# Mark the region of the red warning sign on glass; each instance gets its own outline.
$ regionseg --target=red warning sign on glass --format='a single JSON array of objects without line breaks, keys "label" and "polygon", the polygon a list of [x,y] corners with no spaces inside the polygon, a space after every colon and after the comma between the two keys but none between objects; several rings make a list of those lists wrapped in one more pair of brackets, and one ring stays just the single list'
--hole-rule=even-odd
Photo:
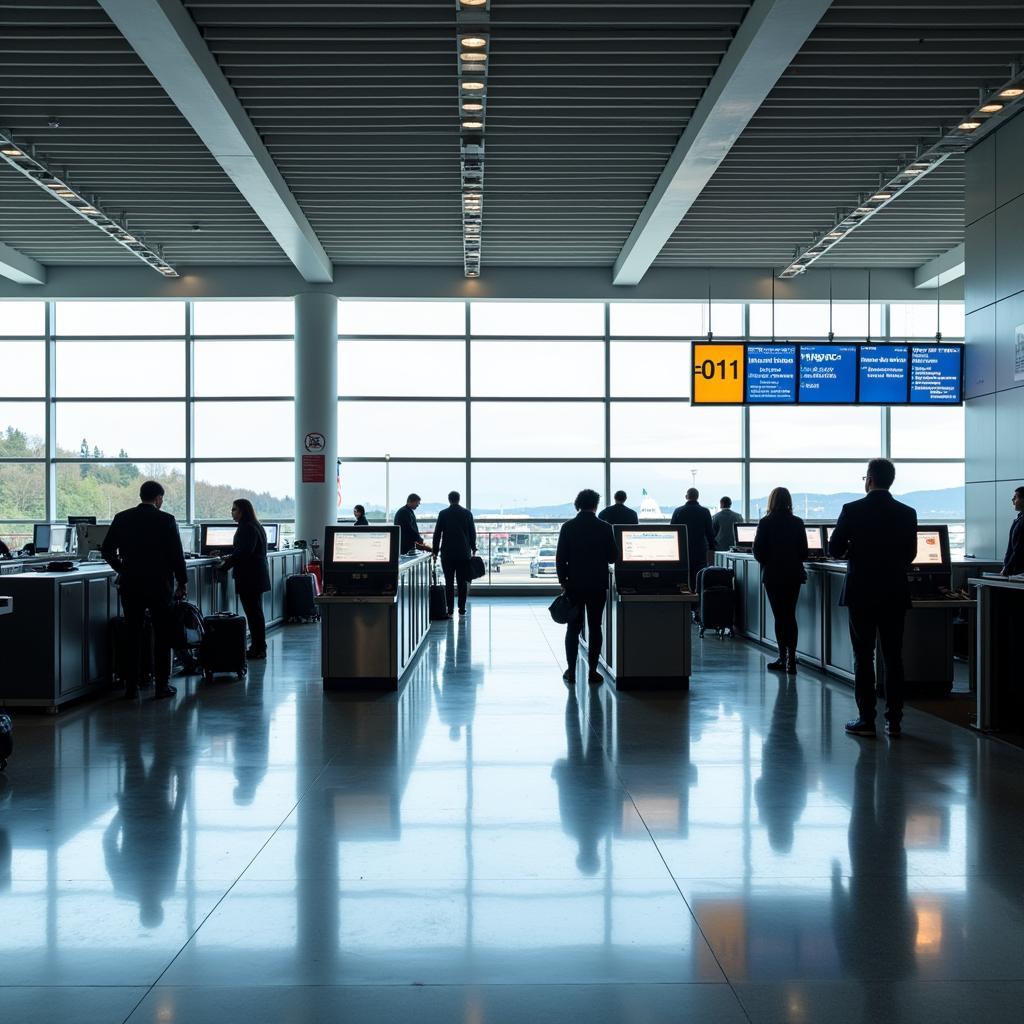
[{"label": "red warning sign on glass", "polygon": [[323,455],[311,455],[307,454],[302,456],[302,483],[324,483],[326,478],[325,473],[325,465],[326,457]]}]

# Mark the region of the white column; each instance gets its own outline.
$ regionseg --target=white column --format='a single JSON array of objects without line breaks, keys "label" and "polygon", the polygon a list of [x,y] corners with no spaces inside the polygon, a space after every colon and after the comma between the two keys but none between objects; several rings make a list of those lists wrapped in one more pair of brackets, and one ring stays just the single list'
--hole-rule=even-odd
[{"label": "white column", "polygon": [[337,521],[336,461],[338,450],[337,421],[337,296],[324,292],[299,294],[295,298],[295,457],[296,539],[323,543],[325,527]]}]

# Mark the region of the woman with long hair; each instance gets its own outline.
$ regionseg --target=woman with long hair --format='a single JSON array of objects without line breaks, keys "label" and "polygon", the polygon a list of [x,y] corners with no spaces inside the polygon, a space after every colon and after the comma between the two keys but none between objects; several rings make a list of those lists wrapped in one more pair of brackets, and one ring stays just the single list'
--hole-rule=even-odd
[{"label": "woman with long hair", "polygon": [[232,569],[237,594],[247,620],[251,641],[247,656],[251,659],[264,659],[266,655],[266,627],[262,595],[271,589],[265,530],[258,520],[252,504],[248,499],[238,498],[233,501],[231,512],[233,520],[238,524],[233,540],[232,553],[224,560],[224,567]]},{"label": "woman with long hair", "polygon": [[796,610],[801,586],[806,580],[804,563],[809,553],[803,519],[793,514],[792,496],[786,487],[775,487],[769,495],[767,513],[759,522],[753,546],[753,555],[761,565],[763,583],[774,616],[779,655],[777,660],[766,665],[769,669],[795,674],[798,633]]}]

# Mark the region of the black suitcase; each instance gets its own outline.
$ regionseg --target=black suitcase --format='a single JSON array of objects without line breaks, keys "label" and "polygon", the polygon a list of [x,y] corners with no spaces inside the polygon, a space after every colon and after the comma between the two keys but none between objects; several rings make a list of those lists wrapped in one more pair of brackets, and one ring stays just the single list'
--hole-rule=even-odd
[{"label": "black suitcase", "polygon": [[242,679],[247,671],[246,646],[246,620],[241,616],[226,612],[222,612],[205,617],[205,631],[199,649],[199,664],[205,679],[210,682],[215,673],[235,673],[238,679]]},{"label": "black suitcase", "polygon": [[444,586],[438,583],[436,566],[432,566],[431,573],[431,582],[429,590],[429,621],[441,621],[448,619],[448,613]]},{"label": "black suitcase", "polygon": [[[124,617],[118,616],[111,620],[110,626],[111,640],[111,672],[114,681],[123,685],[127,685],[134,681],[140,686],[148,686],[154,678],[155,646],[152,625],[148,617],[144,620],[142,644],[138,646],[135,638],[129,634]],[[133,671],[133,664],[138,662]]]},{"label": "black suitcase", "polygon": [[699,604],[700,637],[704,637],[706,629],[714,630],[721,636],[728,631],[731,636],[734,625],[735,599],[735,575],[733,570],[716,566],[709,566],[699,571],[696,578]]},{"label": "black suitcase", "polygon": [[6,769],[8,760],[12,755],[13,751],[13,726],[11,716],[5,713],[0,713],[0,770]]},{"label": "black suitcase", "polygon": [[285,596],[286,616],[289,622],[314,621],[319,619],[318,607],[315,602],[316,592],[316,581],[314,576],[308,573],[300,573],[291,575],[286,578],[286,592]]}]

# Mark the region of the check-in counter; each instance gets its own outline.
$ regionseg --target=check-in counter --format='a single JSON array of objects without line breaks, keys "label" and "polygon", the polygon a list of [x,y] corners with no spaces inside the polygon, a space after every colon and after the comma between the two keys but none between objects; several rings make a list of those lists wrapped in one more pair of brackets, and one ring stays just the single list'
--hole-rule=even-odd
[{"label": "check-in counter", "polygon": [[982,577],[969,580],[977,595],[977,727],[985,731],[1024,734],[1024,670],[1024,630],[1020,627],[1024,620],[1024,579]]},{"label": "check-in counter", "polygon": [[[22,571],[0,576],[0,595],[14,599],[14,612],[0,620],[0,648],[3,652],[3,666],[0,672],[0,704],[56,709],[66,702],[107,690],[111,681],[110,644],[110,620],[121,613],[115,572],[103,562],[81,562],[71,572],[41,572],[23,565]],[[240,611],[233,581],[216,568],[216,558],[200,558],[187,560],[188,597],[205,615],[218,611]],[[273,589],[263,598],[269,628],[284,621],[285,577],[301,568],[303,553],[291,549],[268,554]]]},{"label": "check-in counter", "polygon": [[0,616],[12,614],[13,610],[13,599],[5,596],[0,596]]},{"label": "check-in counter", "polygon": [[[806,562],[807,582],[801,589],[797,609],[799,632],[797,657],[803,663],[849,682],[854,680],[854,663],[847,610],[839,604],[846,573],[846,563],[840,561]],[[936,598],[926,600],[914,600],[906,618],[903,653],[907,692],[932,695],[948,695],[954,680],[954,629],[956,617],[973,613],[975,602],[969,598]],[[736,621],[738,634],[750,640],[775,649],[774,618],[761,581],[761,568],[751,554],[742,552],[717,552],[716,563],[735,571],[737,595]]]},{"label": "check-in counter", "polygon": [[354,593],[324,594],[317,598],[321,616],[321,654],[324,688],[353,690],[370,689],[397,690],[403,675],[411,665],[429,631],[430,554],[401,556],[398,567],[398,583],[393,593]]}]

